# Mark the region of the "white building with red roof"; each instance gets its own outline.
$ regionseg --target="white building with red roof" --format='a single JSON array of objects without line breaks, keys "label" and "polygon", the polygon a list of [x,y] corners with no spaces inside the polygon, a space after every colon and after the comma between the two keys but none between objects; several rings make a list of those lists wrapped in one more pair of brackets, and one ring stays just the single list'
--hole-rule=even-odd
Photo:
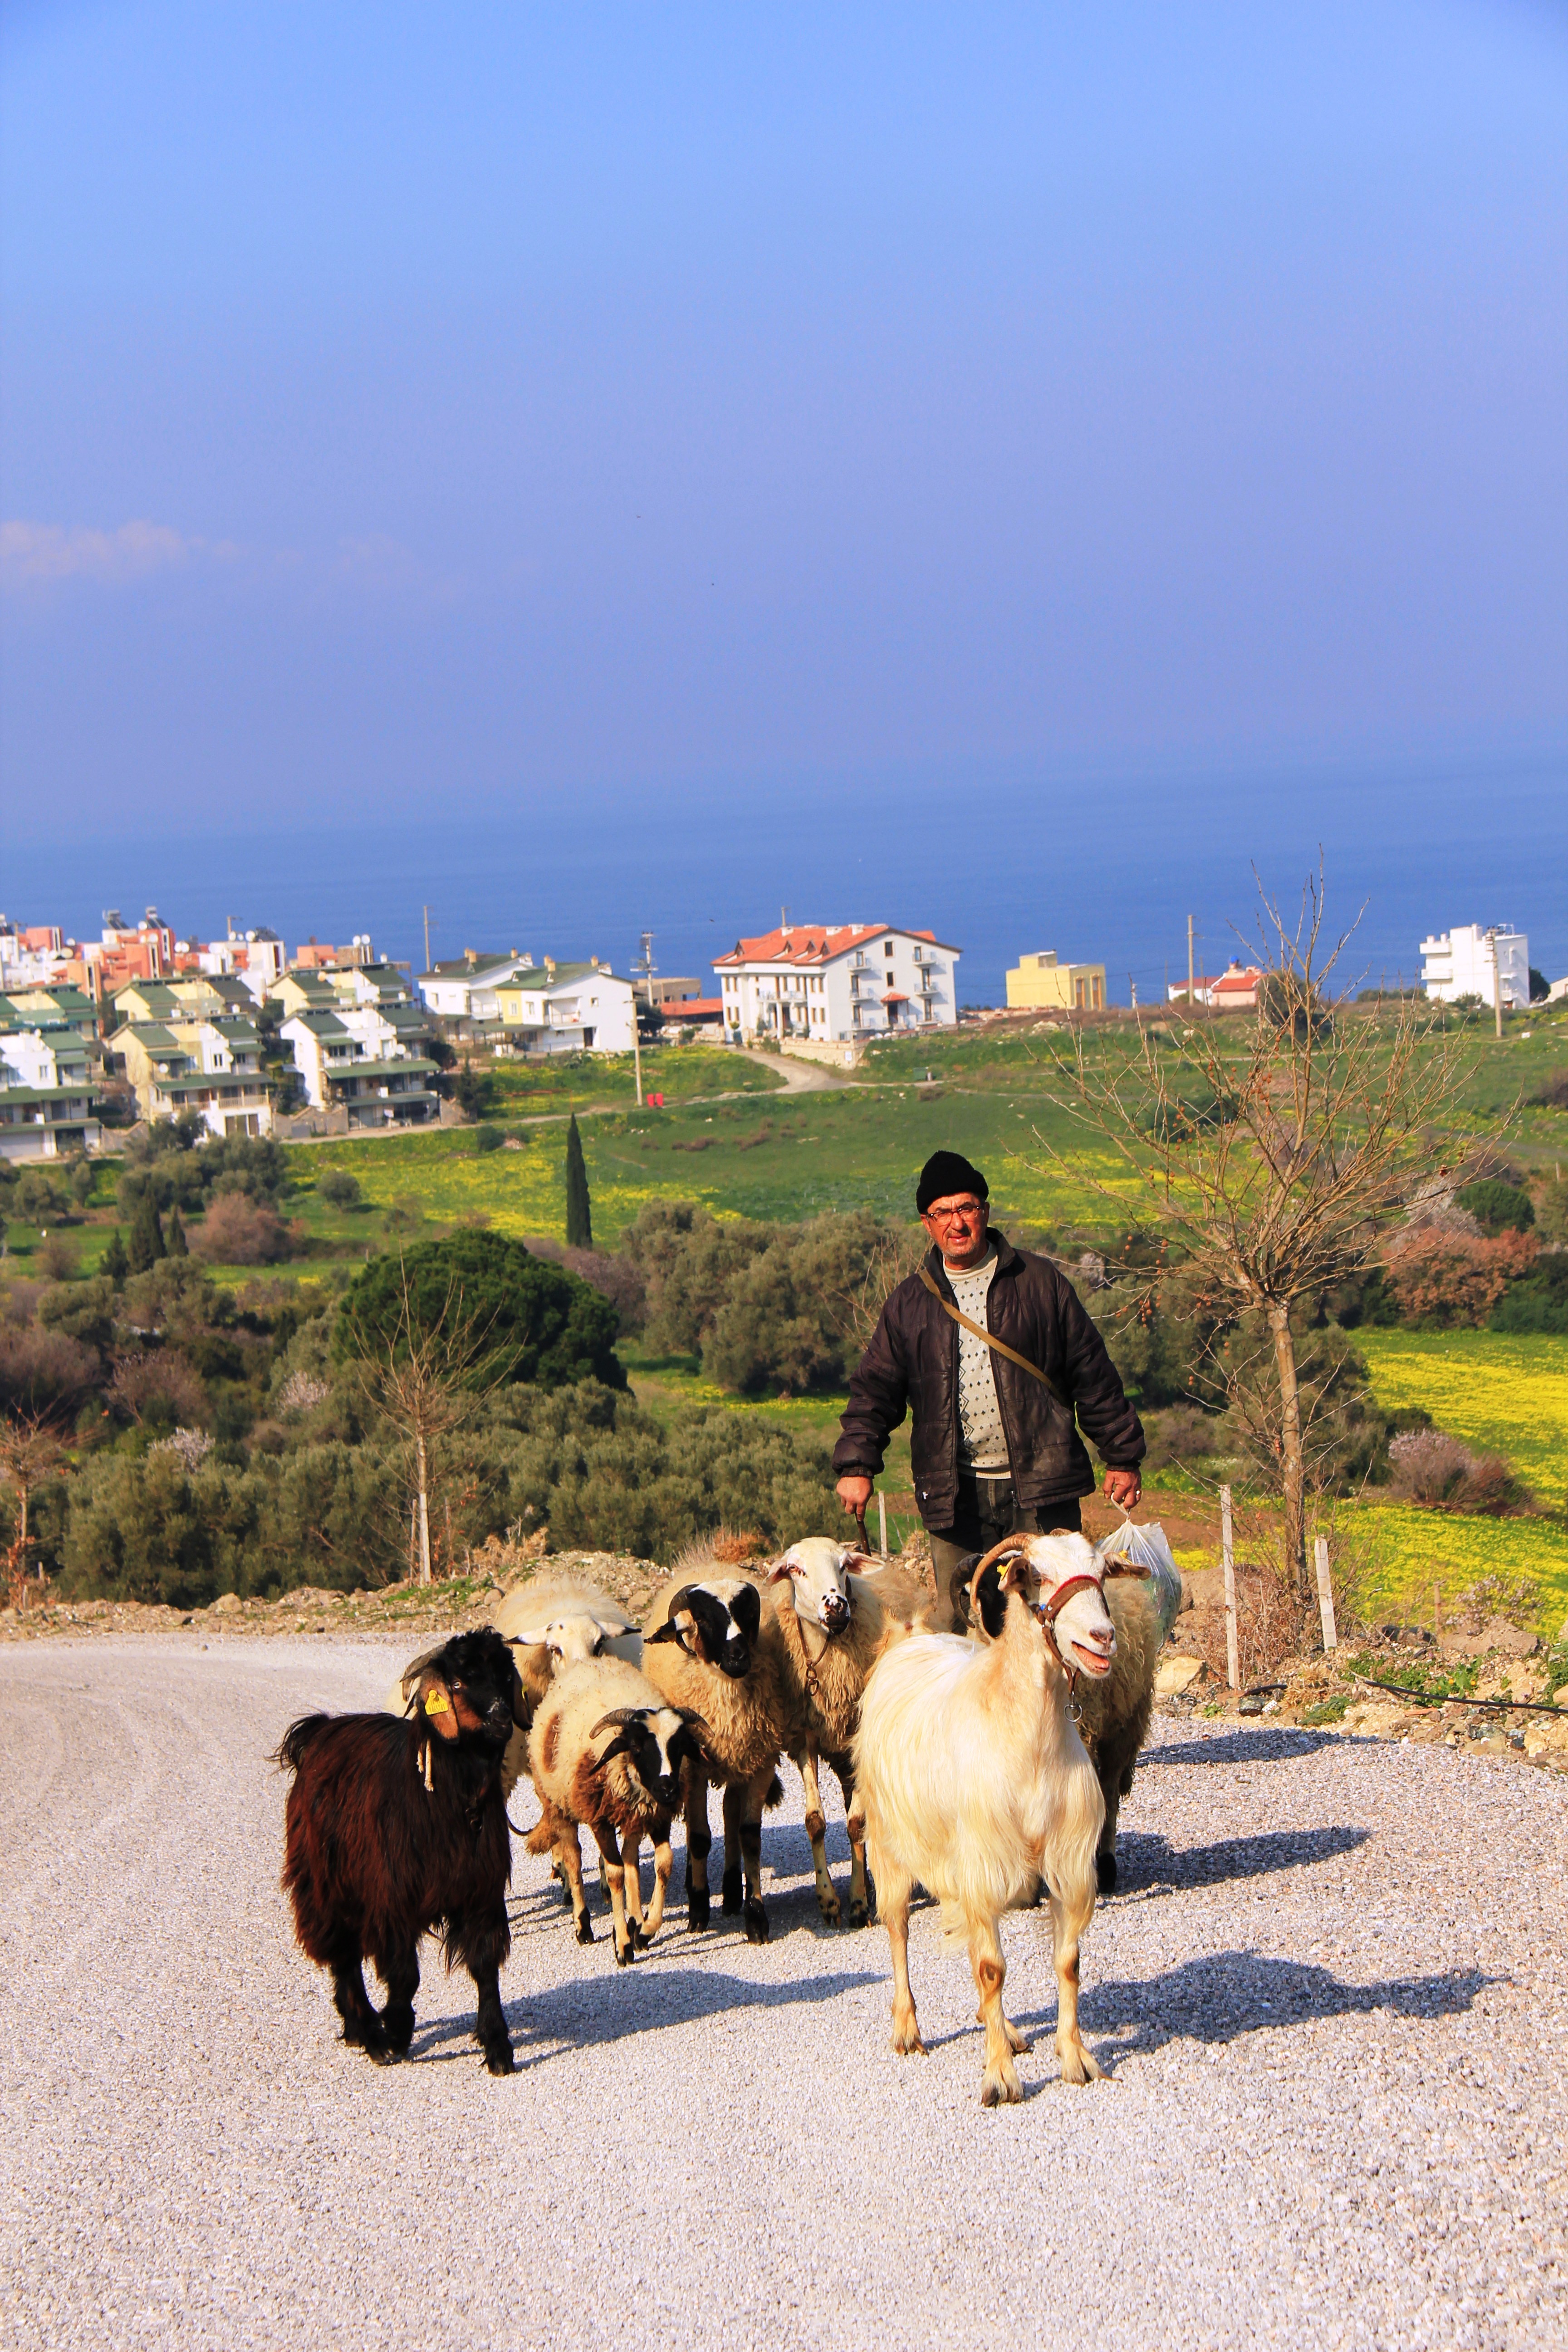
[{"label": "white building with red roof", "polygon": [[727,1034],[733,1042],[796,1041],[849,1045],[878,1036],[955,1025],[958,1018],[957,975],[961,951],[927,931],[864,925],[828,926],[804,923],[784,926],[761,937],[738,940],[732,951],[715,959]]}]

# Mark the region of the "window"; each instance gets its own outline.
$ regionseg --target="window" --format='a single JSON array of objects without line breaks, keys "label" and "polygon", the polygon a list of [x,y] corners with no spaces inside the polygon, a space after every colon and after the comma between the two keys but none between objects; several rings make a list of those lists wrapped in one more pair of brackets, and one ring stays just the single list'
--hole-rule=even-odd
[{"label": "window", "polygon": [[885,943],[883,953],[886,957],[890,958],[894,951],[894,941],[889,939]]}]

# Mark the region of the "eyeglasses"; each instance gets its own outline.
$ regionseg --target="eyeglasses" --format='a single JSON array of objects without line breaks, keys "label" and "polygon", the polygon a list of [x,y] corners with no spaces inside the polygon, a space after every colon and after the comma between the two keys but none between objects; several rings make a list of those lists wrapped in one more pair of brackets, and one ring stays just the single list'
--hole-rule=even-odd
[{"label": "eyeglasses", "polygon": [[985,1213],[985,1204],[970,1199],[947,1207],[934,1207],[924,1213],[931,1221],[946,1226],[957,1221],[971,1221]]}]

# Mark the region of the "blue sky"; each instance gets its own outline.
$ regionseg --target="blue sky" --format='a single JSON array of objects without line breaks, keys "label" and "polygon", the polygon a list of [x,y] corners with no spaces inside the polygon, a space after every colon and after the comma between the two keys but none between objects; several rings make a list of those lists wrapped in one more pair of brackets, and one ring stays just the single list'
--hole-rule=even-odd
[{"label": "blue sky", "polygon": [[335,823],[583,810],[614,854],[616,807],[801,809],[804,823],[906,822],[942,844],[974,793],[1114,775],[1131,794],[1210,775],[1555,756],[1567,745],[1568,18],[1527,0],[1401,5],[715,8],[20,4],[5,15],[0,165],[4,753],[12,853],[157,824],[167,837]]}]

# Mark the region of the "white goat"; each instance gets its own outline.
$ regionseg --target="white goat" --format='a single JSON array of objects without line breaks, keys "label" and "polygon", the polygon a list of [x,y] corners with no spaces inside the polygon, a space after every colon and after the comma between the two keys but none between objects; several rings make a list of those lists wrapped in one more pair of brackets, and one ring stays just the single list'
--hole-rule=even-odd
[{"label": "white goat", "polygon": [[792,1545],[770,1574],[790,1589],[776,1600],[776,1614],[783,1643],[785,1687],[792,1706],[784,1746],[802,1779],[819,1908],[825,1922],[837,1926],[842,1910],[827,1866],[818,1766],[824,1759],[841,1782],[851,1854],[849,1919],[851,1927],[866,1926],[869,1916],[863,1822],[857,1806],[850,1750],[867,1678],[884,1648],[921,1623],[931,1599],[922,1583],[898,1569],[827,1538],[813,1536]]},{"label": "white goat", "polygon": [[1080,2084],[1102,2072],[1083,2044],[1078,2024],[1079,1944],[1096,1901],[1095,1853],[1105,1812],[1100,1784],[1069,1712],[1072,1680],[1109,1675],[1116,1635],[1103,1599],[1103,1564],[1081,1535],[1012,1536],[983,1557],[970,1583],[971,1607],[991,1638],[986,1646],[952,1635],[915,1634],[885,1652],[868,1681],[852,1752],[879,1913],[889,1933],[894,1979],[893,2046],[900,2054],[923,2050],[907,1967],[910,1891],[917,1881],[940,1900],[947,1934],[964,1928],[986,2036],[982,2104],[1018,2101],[1022,2094],[1013,2055],[1032,2046],[1002,2013],[1005,1969],[997,1932],[1002,1912],[1029,1900],[1041,1876],[1048,1887],[1058,2000],[1056,2042],[1064,2080]]}]

